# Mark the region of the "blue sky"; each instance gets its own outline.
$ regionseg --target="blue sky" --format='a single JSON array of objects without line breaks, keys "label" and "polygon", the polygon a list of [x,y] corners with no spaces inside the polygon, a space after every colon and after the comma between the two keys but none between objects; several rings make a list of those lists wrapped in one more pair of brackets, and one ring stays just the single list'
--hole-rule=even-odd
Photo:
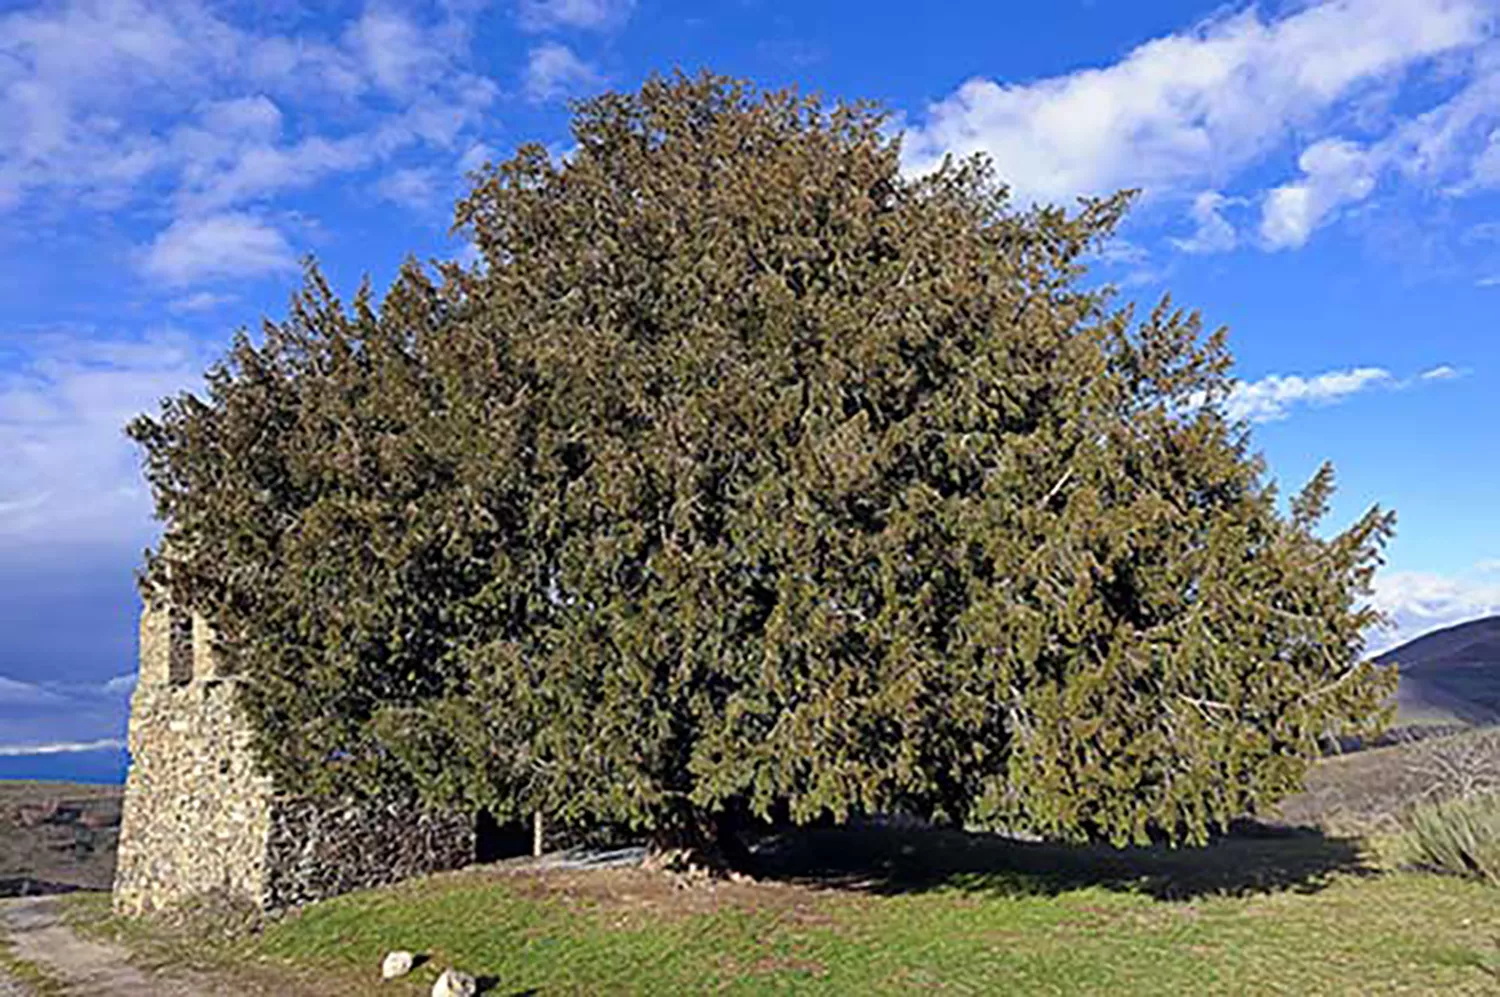
[{"label": "blue sky", "polygon": [[192,386],[235,328],[282,314],[303,254],[316,254],[338,287],[350,292],[364,273],[383,286],[407,252],[427,259],[464,253],[447,234],[451,207],[469,169],[533,140],[567,151],[566,100],[682,66],[886,103],[904,137],[906,169],[918,173],[948,152],[988,151],[1023,203],[1140,186],[1142,203],[1097,267],[1130,298],[1151,301],[1164,290],[1229,329],[1241,384],[1232,404],[1252,421],[1273,475],[1294,489],[1327,457],[1340,471],[1337,524],[1377,502],[1397,508],[1401,525],[1377,598],[1402,624],[1384,643],[1500,609],[1500,463],[1493,437],[1500,413],[1500,0],[1346,0],[1246,5],[1183,2],[932,3],[627,0],[440,0],[434,3],[163,0],[0,2],[0,760],[40,747],[119,739],[134,661],[134,563],[154,532],[135,457],[119,427],[167,393]]}]

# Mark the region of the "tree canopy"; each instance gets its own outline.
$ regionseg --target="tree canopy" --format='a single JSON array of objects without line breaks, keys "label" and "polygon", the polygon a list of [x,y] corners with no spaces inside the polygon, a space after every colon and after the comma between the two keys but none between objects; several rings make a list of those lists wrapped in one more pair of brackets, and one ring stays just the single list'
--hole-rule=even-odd
[{"label": "tree canopy", "polygon": [[892,810],[1065,837],[1190,839],[1294,791],[1323,739],[1377,728],[1392,678],[1362,661],[1362,633],[1378,618],[1364,598],[1394,520],[1376,507],[1341,534],[1320,532],[1333,478],[1325,466],[1284,511],[1243,426],[1225,415],[1230,360],[1224,337],[1166,299],[1142,314],[1086,280],[1085,261],[1123,217],[1130,195],[1081,201],[1075,209],[1017,206],[981,157],[909,177],[883,113],[710,76],[660,78],[575,105],[572,152],[561,160],[532,145],[477,174],[455,217],[483,259],[474,265],[406,266],[379,302],[367,284],[346,306],[312,267],[286,318],[237,337],[200,396],[184,393],[132,424],[170,543],[149,554],[145,576],[210,618],[245,686],[260,753],[273,774],[314,792],[404,786],[430,801],[674,831],[736,813],[805,819]]}]

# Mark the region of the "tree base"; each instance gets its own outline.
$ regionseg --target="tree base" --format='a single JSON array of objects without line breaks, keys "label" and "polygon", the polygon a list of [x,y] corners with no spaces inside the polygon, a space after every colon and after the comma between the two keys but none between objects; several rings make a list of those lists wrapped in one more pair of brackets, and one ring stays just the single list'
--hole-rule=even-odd
[{"label": "tree base", "polygon": [[725,814],[659,830],[653,834],[643,866],[646,870],[671,873],[693,879],[745,879],[744,872],[752,856],[737,831],[737,822]]}]

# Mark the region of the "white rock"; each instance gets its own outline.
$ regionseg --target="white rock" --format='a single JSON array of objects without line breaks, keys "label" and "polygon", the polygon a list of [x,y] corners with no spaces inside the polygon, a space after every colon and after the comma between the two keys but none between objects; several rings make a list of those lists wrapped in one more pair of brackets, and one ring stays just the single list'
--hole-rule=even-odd
[{"label": "white rock", "polygon": [[404,976],[412,970],[414,963],[414,956],[412,952],[397,950],[387,954],[382,964],[382,978],[388,980]]},{"label": "white rock", "polygon": [[431,997],[473,997],[477,992],[477,983],[475,977],[451,968],[444,971],[433,985],[431,992]]}]

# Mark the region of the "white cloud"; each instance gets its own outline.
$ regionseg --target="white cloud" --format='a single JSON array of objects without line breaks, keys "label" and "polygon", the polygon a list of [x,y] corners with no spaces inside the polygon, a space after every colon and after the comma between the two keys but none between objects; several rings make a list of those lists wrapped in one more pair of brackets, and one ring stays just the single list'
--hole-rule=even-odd
[{"label": "white cloud", "polygon": [[561,27],[598,30],[618,27],[628,19],[635,5],[635,0],[521,0],[518,12],[519,21],[524,30],[543,31]]},{"label": "white cloud", "polygon": [[136,678],[132,674],[100,683],[24,682],[0,675],[0,758],[101,750],[122,746],[118,736],[125,730],[129,698]]},{"label": "white cloud", "polygon": [[392,96],[407,97],[441,88],[445,77],[454,76],[461,87],[477,78],[463,69],[472,39],[474,18],[485,8],[487,0],[437,0],[444,16],[435,20],[416,17],[414,9],[424,5],[386,0],[370,0],[359,19],[346,28],[343,48],[351,53],[369,79]]},{"label": "white cloud", "polygon": [[[252,84],[270,89],[279,94],[293,99],[330,98],[336,101],[349,102],[363,98],[373,87],[359,54],[326,39],[306,36],[250,36],[243,37],[239,54],[244,78]],[[346,33],[345,44],[353,39]]]},{"label": "white cloud", "polygon": [[1076,195],[1141,185],[1155,194],[1179,189],[1187,184],[1220,181],[1286,140],[1295,127],[1313,127],[1342,98],[1441,53],[1476,44],[1486,36],[1490,5],[1484,0],[1330,0],[1269,21],[1252,8],[1140,46],[1117,64],[1023,84],[1004,84],[976,77],[930,109],[924,122],[906,135],[906,165],[917,172],[933,167],[945,153],[988,152],[1021,198],[1066,202]]},{"label": "white cloud", "polygon": [[534,47],[530,53],[524,79],[524,89],[529,99],[540,102],[567,96],[600,84],[601,78],[597,72],[565,45],[553,41]]},{"label": "white cloud", "polygon": [[1500,275],[1486,277],[1480,278],[1476,281],[1476,285],[1484,288],[1500,286]]},{"label": "white cloud", "polygon": [[315,135],[289,145],[257,143],[225,150],[223,155],[206,155],[191,162],[184,170],[180,199],[184,208],[193,211],[213,211],[287,190],[313,186],[332,174],[359,169],[378,159],[386,151],[360,139],[331,139]]},{"label": "white cloud", "polygon": [[203,150],[183,171],[178,200],[182,209],[197,212],[215,211],[282,192],[314,186],[332,175],[369,168],[415,146],[450,153],[460,137],[495,96],[496,89],[486,81],[478,81],[449,100],[423,99],[366,131],[335,138],[315,134],[289,144],[257,143]]},{"label": "white cloud", "polygon": [[1233,225],[1222,215],[1222,208],[1238,202],[1215,191],[1203,191],[1194,198],[1189,214],[1196,225],[1196,230],[1192,236],[1185,239],[1175,238],[1170,240],[1174,246],[1185,252],[1200,254],[1226,252],[1235,248],[1238,243],[1238,237]]},{"label": "white cloud", "polygon": [[150,532],[150,505],[134,447],[123,434],[124,425],[137,414],[155,409],[162,398],[200,383],[211,352],[204,344],[182,334],[165,331],[129,338],[94,338],[81,334],[32,334],[14,339],[22,347],[15,363],[0,371],[0,560],[7,550],[44,542],[59,548],[74,544],[146,540]]},{"label": "white cloud", "polygon": [[282,234],[264,221],[248,213],[223,213],[206,217],[180,219],[160,233],[144,255],[142,267],[147,274],[172,285],[183,285],[205,278],[248,277],[296,269],[297,265],[291,248]]},{"label": "white cloud", "polygon": [[432,210],[437,200],[439,184],[435,171],[429,168],[403,168],[386,175],[377,182],[374,189],[379,197],[418,213],[425,214]]},{"label": "white cloud", "polygon": [[61,701],[61,697],[41,686],[0,676],[0,704],[8,706],[37,706],[57,703]]},{"label": "white cloud", "polygon": [[[1322,139],[1304,153],[1301,178],[1268,193],[1262,231],[1269,249],[1301,245],[1315,228],[1335,215],[1338,207],[1366,199],[1381,175],[1393,175],[1443,197],[1464,196],[1500,186],[1500,82],[1500,43],[1495,42],[1493,16],[1484,43],[1469,53],[1467,74],[1453,96],[1429,110],[1394,125],[1385,136],[1365,147],[1340,139]],[[1334,153],[1310,164],[1305,158],[1321,148]],[[1480,238],[1483,225],[1472,228],[1465,238]]]},{"label": "white cloud", "polygon": [[495,161],[497,157],[494,149],[484,143],[474,143],[463,153],[458,162],[458,169],[465,175],[483,168],[486,163]]},{"label": "white cloud", "polygon": [[56,186],[91,193],[130,185],[161,166],[159,140],[150,134],[122,127],[124,118],[160,109],[177,92],[210,90],[221,67],[234,64],[237,41],[234,32],[195,3],[166,4],[136,0],[96,0],[35,7],[0,17],[0,141],[0,174],[18,191]]},{"label": "white cloud", "polygon": [[101,687],[101,691],[108,695],[127,694],[132,693],[136,685],[138,676],[136,672],[129,672],[105,681]]},{"label": "white cloud", "polygon": [[1301,405],[1330,405],[1367,390],[1403,390],[1426,384],[1458,379],[1465,375],[1465,370],[1441,363],[1403,380],[1381,367],[1362,367],[1330,371],[1310,376],[1272,374],[1252,382],[1237,381],[1224,405],[1224,412],[1229,418],[1257,423],[1277,421],[1286,417],[1292,408]]},{"label": "white cloud", "polygon": [[1479,187],[1492,187],[1500,185],[1500,129],[1490,131],[1485,148],[1474,161],[1470,183]]},{"label": "white cloud", "polygon": [[[1020,202],[1071,203],[1075,196],[1138,187],[1158,203],[1192,199],[1193,236],[1170,240],[1181,252],[1217,252],[1241,242],[1215,198],[1293,140],[1301,145],[1297,175],[1247,198],[1261,205],[1260,245],[1269,250],[1297,248],[1349,205],[1372,197],[1384,177],[1394,176],[1425,191],[1457,196],[1500,186],[1500,21],[1495,0],[1325,0],[1292,4],[1279,16],[1241,5],[1183,31],[1144,43],[1113,64],[1023,83],[972,77],[913,121],[903,138],[905,167],[918,174],[935,167],[945,154],[987,153]],[[1414,116],[1405,109],[1436,91],[1446,96]],[[1425,70],[1424,83],[1441,74],[1443,88],[1403,86]],[[1361,131],[1359,140],[1337,134],[1344,126]]]},{"label": "white cloud", "polygon": [[1225,404],[1225,414],[1232,419],[1265,422],[1278,420],[1287,416],[1291,408],[1300,404],[1330,404],[1369,388],[1394,385],[1396,381],[1387,370],[1375,367],[1363,367],[1339,371],[1326,372],[1312,377],[1271,375],[1254,382],[1241,382],[1236,385]]},{"label": "white cloud", "polygon": [[1153,260],[1150,252],[1144,246],[1116,235],[1103,245],[1093,254],[1098,263],[1108,268],[1106,275],[1115,287],[1125,289],[1155,283],[1163,278],[1167,271]]},{"label": "white cloud", "polygon": [[200,291],[175,299],[168,303],[168,310],[175,314],[188,314],[214,310],[238,300],[235,295]]},{"label": "white cloud", "polygon": [[82,753],[120,748],[124,747],[124,740],[116,738],[87,741],[7,745],[0,745],[0,757],[23,757],[58,754]]},{"label": "white cloud", "polygon": [[1376,645],[1370,650],[1375,653],[1434,630],[1500,613],[1500,581],[1481,571],[1467,575],[1449,576],[1417,571],[1391,571],[1376,573],[1372,604],[1393,619],[1394,628],[1375,634]]},{"label": "white cloud", "polygon": [[1385,139],[1380,149],[1383,163],[1407,178],[1434,184],[1459,178],[1446,189],[1449,194],[1467,193],[1500,182],[1490,171],[1495,153],[1494,130],[1500,119],[1500,45],[1492,43],[1474,53],[1467,81],[1449,100],[1404,123]]},{"label": "white cloud", "polygon": [[212,133],[229,136],[248,136],[263,140],[274,140],[282,130],[283,115],[276,103],[264,95],[255,95],[207,103],[199,115],[205,127]]},{"label": "white cloud", "polygon": [[1303,175],[1298,182],[1281,186],[1269,191],[1264,205],[1260,232],[1269,249],[1297,248],[1305,244],[1313,231],[1341,206],[1362,200],[1370,195],[1375,185],[1375,169],[1366,152],[1353,143],[1337,139],[1327,139],[1308,147],[1298,159]]},{"label": "white cloud", "polygon": [[426,33],[402,13],[386,5],[370,4],[359,19],[349,27],[346,36],[349,48],[357,54],[361,62],[378,85],[392,93],[404,93],[419,80],[441,70],[446,59],[442,50],[433,45]]},{"label": "white cloud", "polygon": [[1098,259],[1105,264],[1121,266],[1143,266],[1149,261],[1150,253],[1141,245],[1116,235],[1100,247],[1097,253]]},{"label": "white cloud", "polygon": [[[336,174],[370,169],[401,153],[436,155],[445,163],[473,142],[484,110],[497,98],[499,87],[471,67],[472,22],[483,5],[465,0],[444,0],[434,6],[374,2],[328,37],[308,29],[286,36],[232,23],[205,0],[63,0],[0,18],[0,211],[13,211],[31,200],[110,210],[145,196],[176,207],[176,226],[202,225],[204,219],[287,190],[309,187]],[[262,225],[259,235],[262,264],[274,260],[279,249]],[[163,239],[182,239],[182,228],[163,233]]]}]

